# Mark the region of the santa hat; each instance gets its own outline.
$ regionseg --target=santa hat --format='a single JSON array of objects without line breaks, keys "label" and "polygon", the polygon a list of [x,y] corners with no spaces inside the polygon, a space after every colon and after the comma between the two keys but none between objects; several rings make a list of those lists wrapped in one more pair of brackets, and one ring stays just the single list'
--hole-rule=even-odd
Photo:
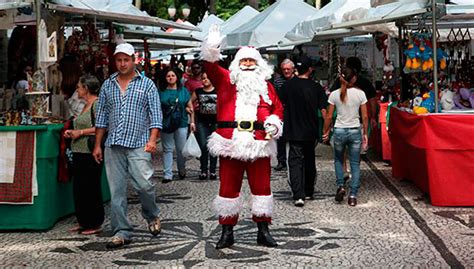
[{"label": "santa hat", "polygon": [[[239,49],[229,67],[229,70],[232,72],[239,69],[240,64],[240,60],[248,58],[254,59],[261,70],[262,73],[265,79],[270,79],[273,73],[273,67],[266,62],[256,48],[248,46],[244,46]],[[236,78],[233,78],[231,73],[231,81],[232,81]]]},{"label": "santa hat", "polygon": [[244,46],[243,48],[242,46],[236,54],[234,60],[241,62],[239,61],[243,59],[250,58],[255,60],[258,62],[264,59],[256,48],[248,46]]}]

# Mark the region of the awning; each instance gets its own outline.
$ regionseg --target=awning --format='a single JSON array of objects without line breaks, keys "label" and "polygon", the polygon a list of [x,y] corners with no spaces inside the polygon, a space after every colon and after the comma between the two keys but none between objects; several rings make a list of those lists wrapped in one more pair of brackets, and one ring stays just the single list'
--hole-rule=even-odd
[{"label": "awning", "polygon": [[[177,40],[163,39],[148,39],[147,41],[149,49],[150,50],[164,50],[171,49],[188,48],[199,47],[201,42],[189,41]],[[142,39],[125,39],[125,42],[132,44],[139,48],[143,47],[144,40]]]},{"label": "awning", "polygon": [[199,28],[166,20],[160,18],[148,16],[142,16],[123,14],[125,13],[106,12],[98,10],[81,8],[74,7],[54,4],[46,3],[46,8],[54,11],[61,12],[69,14],[76,14],[85,17],[92,18],[96,18],[101,20],[133,24],[155,26],[170,28],[180,29],[193,30],[199,31]]},{"label": "awning", "polygon": [[20,0],[15,0],[17,1],[4,1],[0,2],[0,10],[3,10],[20,8],[28,6],[32,5],[31,4],[31,3]]},{"label": "awning", "polygon": [[388,4],[383,5],[369,9],[366,17],[361,19],[348,21],[335,24],[331,25],[333,29],[346,28],[352,28],[360,26],[365,26],[369,25],[378,24],[395,21],[403,18],[410,17],[428,12],[426,1],[416,1],[410,2],[405,1],[401,2],[396,2]]}]

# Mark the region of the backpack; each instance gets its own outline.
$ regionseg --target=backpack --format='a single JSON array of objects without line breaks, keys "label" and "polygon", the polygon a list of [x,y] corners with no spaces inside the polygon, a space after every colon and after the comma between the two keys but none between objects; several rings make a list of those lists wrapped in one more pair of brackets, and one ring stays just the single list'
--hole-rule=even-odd
[{"label": "backpack", "polygon": [[179,104],[179,98],[177,97],[174,104],[170,106],[162,106],[163,115],[162,128],[162,132],[168,133],[172,133],[179,128],[181,123],[182,117],[182,113],[181,108]]}]

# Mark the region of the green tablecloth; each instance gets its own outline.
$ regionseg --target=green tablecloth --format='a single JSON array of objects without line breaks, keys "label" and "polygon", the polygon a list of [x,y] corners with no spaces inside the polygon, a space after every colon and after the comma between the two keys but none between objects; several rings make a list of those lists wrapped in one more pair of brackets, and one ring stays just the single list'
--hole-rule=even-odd
[{"label": "green tablecloth", "polygon": [[[21,229],[42,230],[51,228],[61,217],[74,213],[74,206],[72,190],[72,182],[64,183],[59,183],[57,179],[58,173],[58,164],[60,131],[63,127],[63,124],[52,124],[50,125],[26,126],[0,126],[0,131],[36,131],[36,156],[38,191],[38,196],[34,197],[34,203],[31,205],[10,205],[0,204],[0,230],[17,230]],[[102,185],[104,201],[111,199],[105,174],[103,172]]]}]

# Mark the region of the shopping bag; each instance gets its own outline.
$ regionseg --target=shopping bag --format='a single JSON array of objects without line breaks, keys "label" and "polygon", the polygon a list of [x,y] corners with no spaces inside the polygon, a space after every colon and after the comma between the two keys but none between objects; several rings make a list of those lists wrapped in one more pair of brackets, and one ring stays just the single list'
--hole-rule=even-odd
[{"label": "shopping bag", "polygon": [[200,157],[201,155],[201,151],[198,143],[195,137],[194,133],[190,133],[190,134],[183,148],[182,153],[184,157]]}]

